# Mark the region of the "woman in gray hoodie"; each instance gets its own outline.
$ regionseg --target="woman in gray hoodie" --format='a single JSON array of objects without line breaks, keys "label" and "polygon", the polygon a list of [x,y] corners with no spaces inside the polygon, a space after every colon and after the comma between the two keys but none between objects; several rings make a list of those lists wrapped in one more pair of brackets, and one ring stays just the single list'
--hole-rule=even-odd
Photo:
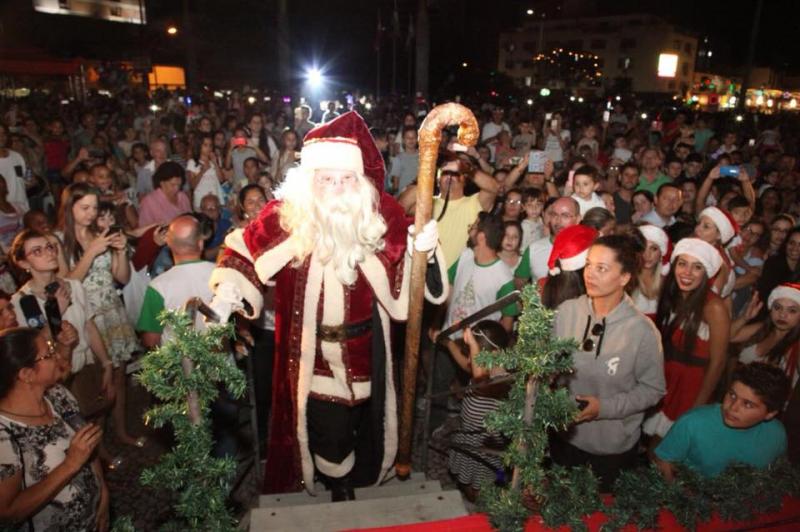
[{"label": "woman in gray hoodie", "polygon": [[581,408],[573,426],[567,431],[556,435],[551,441],[551,456],[556,463],[566,466],[590,465],[601,481],[601,491],[609,491],[620,471],[636,465],[637,448],[645,410],[657,404],[665,392],[664,368],[660,335],[652,322],[636,309],[625,289],[639,270],[641,247],[631,236],[612,235],[598,238],[589,250],[584,273],[587,294],[564,302],[558,307],[553,332],[559,337],[574,338],[580,344],[573,354],[575,372],[564,380]]}]

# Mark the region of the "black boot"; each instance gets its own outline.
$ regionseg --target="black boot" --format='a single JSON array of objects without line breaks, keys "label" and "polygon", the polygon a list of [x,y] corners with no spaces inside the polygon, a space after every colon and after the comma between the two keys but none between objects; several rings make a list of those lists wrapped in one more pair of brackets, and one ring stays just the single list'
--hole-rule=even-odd
[{"label": "black boot", "polygon": [[331,502],[338,502],[350,500],[355,500],[354,488],[353,487],[349,475],[345,475],[344,477],[338,478],[334,478],[330,477],[328,478],[330,491],[331,491]]}]

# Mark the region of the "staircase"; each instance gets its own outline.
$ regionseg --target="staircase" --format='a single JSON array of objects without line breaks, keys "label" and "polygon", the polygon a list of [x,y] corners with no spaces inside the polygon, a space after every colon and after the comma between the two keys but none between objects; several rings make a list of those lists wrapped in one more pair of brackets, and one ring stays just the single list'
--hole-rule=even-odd
[{"label": "staircase", "polygon": [[330,495],[321,484],[316,484],[317,496],[312,496],[305,492],[265,495],[260,496],[259,505],[250,512],[249,531],[281,531],[324,532],[360,528],[381,527],[453,518],[468,514],[458,490],[443,490],[438,480],[426,480],[423,473],[413,473],[407,481],[400,481],[396,478],[392,478],[381,485],[355,489],[356,500],[334,503],[330,503]]}]

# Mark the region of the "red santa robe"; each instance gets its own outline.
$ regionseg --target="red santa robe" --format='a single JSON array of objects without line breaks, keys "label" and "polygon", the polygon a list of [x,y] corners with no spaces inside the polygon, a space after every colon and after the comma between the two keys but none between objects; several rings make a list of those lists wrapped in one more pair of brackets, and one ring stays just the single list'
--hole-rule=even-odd
[{"label": "red santa robe", "polygon": [[[408,221],[402,209],[390,195],[381,193],[379,210],[387,225],[384,249],[358,264],[356,283],[345,287],[335,278],[332,265],[323,266],[313,253],[300,265],[294,265],[289,243],[290,235],[280,227],[279,201],[269,202],[257,219],[244,230],[231,233],[226,239],[226,247],[211,278],[212,288],[221,282],[233,282],[252,308],[249,318],[257,317],[261,308],[261,292],[268,281],[275,283],[275,356],[271,415],[264,489],[265,494],[307,489],[314,492],[314,458],[309,450],[306,409],[309,396],[353,406],[371,397],[375,462],[371,482],[379,482],[393,465],[397,448],[397,404],[390,343],[390,320],[407,320],[410,259],[406,251]],[[320,341],[317,334],[318,325],[358,324],[371,319],[373,326],[369,333],[334,344]],[[446,280],[445,262],[441,249],[437,247],[435,264],[428,279]],[[426,298],[437,305],[447,298],[447,284],[440,282],[433,295],[426,285]],[[341,467],[351,468],[353,463],[344,463]]]}]

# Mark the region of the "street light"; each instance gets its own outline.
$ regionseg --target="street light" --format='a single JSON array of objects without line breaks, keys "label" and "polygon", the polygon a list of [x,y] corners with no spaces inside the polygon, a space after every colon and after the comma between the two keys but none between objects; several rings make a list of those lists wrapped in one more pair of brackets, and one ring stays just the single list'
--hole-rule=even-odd
[{"label": "street light", "polygon": [[324,77],[321,71],[316,67],[312,67],[306,70],[306,78],[311,88],[319,88],[324,82]]},{"label": "street light", "polygon": [[168,35],[173,36],[177,35],[178,31],[178,29],[174,24],[170,24],[167,28],[166,31]]},{"label": "street light", "polygon": [[532,9],[527,9],[526,14],[530,16],[534,14],[534,10]]}]

